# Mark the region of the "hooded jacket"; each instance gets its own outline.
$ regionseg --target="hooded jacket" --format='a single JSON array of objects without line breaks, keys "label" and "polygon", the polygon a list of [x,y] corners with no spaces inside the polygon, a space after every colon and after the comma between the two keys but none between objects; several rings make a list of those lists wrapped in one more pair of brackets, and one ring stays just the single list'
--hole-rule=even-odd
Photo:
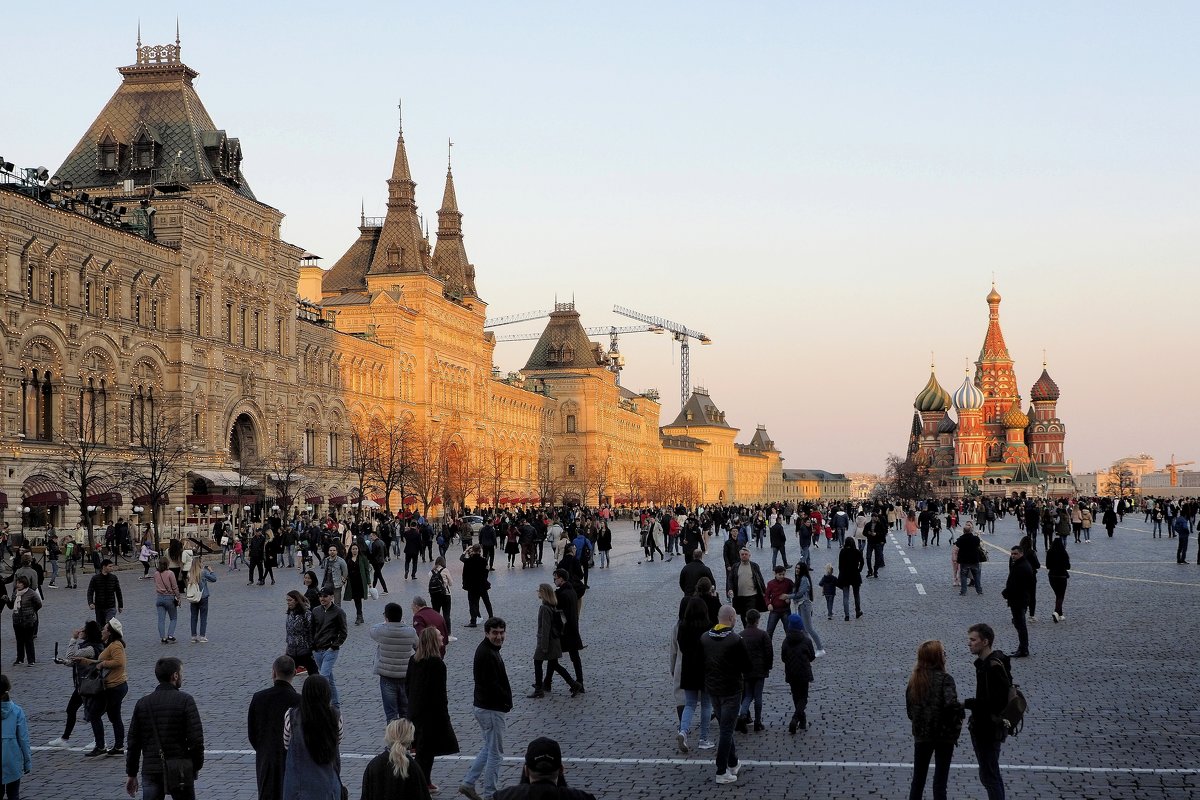
[{"label": "hooded jacket", "polygon": [[21,707],[10,701],[0,702],[0,738],[2,738],[2,781],[6,784],[19,780],[32,770],[32,762],[28,723],[25,713]]},{"label": "hooded jacket", "polygon": [[740,697],[743,691],[743,676],[750,671],[751,665],[749,655],[741,636],[731,628],[718,624],[701,636],[700,644],[705,660],[705,689],[715,698],[736,695]]},{"label": "hooded jacket", "polygon": [[785,668],[785,681],[790,684],[811,682],[813,678],[811,662],[815,660],[815,648],[807,633],[803,629],[789,628],[786,633],[781,649],[781,660]]}]

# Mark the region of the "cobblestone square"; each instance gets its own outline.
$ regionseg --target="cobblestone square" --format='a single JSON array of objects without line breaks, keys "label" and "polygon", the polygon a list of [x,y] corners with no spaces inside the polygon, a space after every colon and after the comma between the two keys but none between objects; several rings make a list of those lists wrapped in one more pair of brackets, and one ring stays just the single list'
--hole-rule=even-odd
[{"label": "cobblestone square", "polygon": [[[550,567],[508,570],[501,555],[492,580],[494,609],[509,622],[504,654],[514,691],[501,786],[517,781],[524,744],[537,735],[551,735],[562,743],[570,782],[605,798],[775,797],[900,797],[907,794],[912,744],[902,693],[920,641],[941,638],[962,698],[975,690],[965,628],[977,620],[993,624],[1000,650],[1015,651],[1015,634],[1002,599],[1006,547],[1019,539],[1015,518],[1007,516],[985,540],[993,557],[983,568],[984,596],[960,596],[950,583],[949,546],[907,547],[903,534],[894,532],[881,578],[864,581],[862,619],[842,622],[839,598],[833,622],[814,614],[828,654],[815,663],[807,732],[787,735],[790,699],[778,665],[766,683],[763,732],[738,736],[739,755],[746,765],[734,786],[715,786],[711,750],[677,754],[667,646],[677,607],[680,558],[642,565],[634,527],[624,521],[615,528],[612,568],[593,571],[582,617],[586,694],[572,700],[560,683],[545,700],[530,700],[536,584],[549,580]],[[1031,702],[1024,731],[1004,744],[1001,761],[1010,797],[1179,798],[1200,796],[1196,748],[1200,734],[1200,705],[1194,691],[1199,620],[1192,612],[1200,586],[1200,566],[1174,564],[1175,539],[1153,539],[1140,514],[1127,516],[1112,540],[1095,527],[1092,544],[1068,544],[1073,566],[1063,624],[1050,621],[1051,591],[1039,572],[1038,623],[1030,625],[1032,658],[1014,661],[1014,675]],[[196,697],[203,717],[208,755],[197,784],[199,798],[255,798],[253,755],[246,738],[245,716],[250,695],[270,682],[270,661],[284,649],[284,592],[299,585],[297,570],[277,569],[278,586],[246,586],[246,572],[219,570],[212,597],[207,644],[190,644],[184,607],[174,646],[158,642],[151,582],[138,580],[139,570],[122,570],[130,684],[126,720],[137,698],[154,689],[153,662],[167,652],[185,661],[184,689]],[[30,716],[35,768],[22,787],[30,797],[124,798],[123,758],[83,759],[91,728],[80,720],[68,751],[44,746],[61,733],[71,684],[67,669],[51,664],[55,640],[64,648],[72,629],[89,617],[84,590],[46,589],[35,667],[10,667],[15,699]],[[342,778],[356,798],[365,761],[381,750],[384,721],[366,628],[353,626],[335,671],[347,722]],[[450,797],[481,741],[471,715],[471,658],[483,628],[466,629],[466,596],[456,588],[451,632],[460,638],[448,648],[451,716],[463,750],[457,757],[438,758],[432,779]],[[425,579],[403,581],[400,561],[386,567],[391,595],[364,604],[368,623],[381,620],[384,600],[403,604],[425,591]],[[950,778],[951,797],[983,797],[965,730]],[[10,659],[14,644],[10,622],[3,620],[3,658]],[[814,569],[835,560],[831,550],[814,550]],[[768,571],[771,551],[765,548],[752,556]],[[718,549],[705,560],[720,574]],[[450,549],[452,571],[458,576],[457,548]]]}]

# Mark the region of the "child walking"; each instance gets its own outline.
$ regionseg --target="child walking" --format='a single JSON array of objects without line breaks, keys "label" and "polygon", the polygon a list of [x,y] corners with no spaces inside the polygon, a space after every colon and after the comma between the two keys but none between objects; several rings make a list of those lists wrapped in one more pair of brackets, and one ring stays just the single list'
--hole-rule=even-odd
[{"label": "child walking", "polygon": [[790,734],[795,734],[797,729],[806,729],[807,725],[806,711],[810,684],[813,679],[811,664],[816,658],[813,644],[804,629],[802,620],[799,614],[792,614],[787,620],[787,631],[781,651],[781,660],[785,668],[785,679],[790,688],[794,706],[794,710],[788,728]]},{"label": "child walking", "polygon": [[819,582],[827,607],[827,619],[832,621],[834,604],[837,588],[837,583],[836,578],[833,573],[833,564],[827,563],[824,569],[824,574]]}]

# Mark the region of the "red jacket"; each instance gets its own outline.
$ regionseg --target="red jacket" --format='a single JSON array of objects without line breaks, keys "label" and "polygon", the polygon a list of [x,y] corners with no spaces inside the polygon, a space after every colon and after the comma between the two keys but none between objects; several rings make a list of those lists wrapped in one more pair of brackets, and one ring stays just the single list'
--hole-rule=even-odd
[{"label": "red jacket", "polygon": [[789,607],[789,597],[794,589],[794,582],[789,578],[775,578],[767,583],[765,594],[766,603],[769,610],[780,611],[786,611]]},{"label": "red jacket", "polygon": [[433,627],[440,631],[442,635],[441,655],[445,657],[446,642],[448,641],[449,635],[445,620],[439,613],[429,606],[425,606],[413,615],[412,623],[418,637],[426,627]]}]

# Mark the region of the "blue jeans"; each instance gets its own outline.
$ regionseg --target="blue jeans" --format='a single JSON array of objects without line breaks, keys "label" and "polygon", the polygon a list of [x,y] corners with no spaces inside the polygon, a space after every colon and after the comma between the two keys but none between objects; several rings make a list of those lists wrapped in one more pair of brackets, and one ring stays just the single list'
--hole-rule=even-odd
[{"label": "blue jeans", "polygon": [[486,798],[491,798],[496,792],[496,785],[503,754],[503,739],[505,728],[505,713],[475,707],[472,712],[481,730],[484,745],[475,758],[462,781],[463,784],[473,787],[482,780],[482,795]]},{"label": "blue jeans", "polygon": [[59,572],[59,559],[55,559],[50,561],[51,571],[50,583],[53,584],[56,580],[58,576]]},{"label": "blue jeans", "polygon": [[776,627],[779,623],[784,622],[786,628],[786,618],[791,614],[790,609],[785,609],[781,611],[771,610],[768,615],[768,620],[766,630],[769,638],[773,640],[773,634]]},{"label": "blue jeans", "polygon": [[710,740],[710,722],[712,714],[711,698],[705,690],[692,690],[684,689],[685,703],[680,722],[680,731],[686,735],[690,728],[697,706],[699,702],[701,715],[699,728],[701,741]]},{"label": "blue jeans", "polygon": [[[177,620],[178,611],[174,596],[158,595],[156,602],[159,638],[164,639],[170,636],[174,636]],[[166,623],[168,616],[170,621],[168,627]]]},{"label": "blue jeans", "polygon": [[810,558],[811,545],[801,545],[801,560],[805,563],[811,566],[811,556]]},{"label": "blue jeans", "polygon": [[748,716],[750,706],[753,701],[755,712],[755,722],[761,721],[763,693],[766,678],[745,678],[744,690],[739,710],[739,716],[744,717]]},{"label": "blue jeans", "polygon": [[408,717],[408,701],[404,679],[386,677],[381,675],[379,679],[379,683],[383,708],[387,722]]},{"label": "blue jeans", "polygon": [[320,675],[329,681],[332,698],[332,705],[336,708],[340,708],[340,702],[336,683],[333,672],[340,651],[335,649],[313,650],[313,658],[318,667]]},{"label": "blue jeans", "polygon": [[741,697],[735,694],[713,698],[718,720],[719,732],[716,753],[717,775],[725,774],[727,767],[738,765],[734,735],[734,729],[738,715]]},{"label": "blue jeans", "polygon": [[973,564],[969,565],[959,564],[960,586],[960,596],[967,594],[968,578],[973,579],[977,593],[981,595],[983,593],[981,583],[981,568],[979,564]]},{"label": "blue jeans", "polygon": [[190,602],[190,628],[192,636],[206,636],[209,604],[209,597],[205,597],[199,602]]},{"label": "blue jeans", "polygon": [[785,567],[790,566],[787,561],[785,546],[773,547],[771,548],[772,552],[772,567],[776,566],[777,557],[781,557]]},{"label": "blue jeans", "polygon": [[1001,742],[992,738],[982,739],[972,730],[971,738],[978,762],[979,778],[987,794],[988,800],[1005,800],[1005,791],[1000,771],[999,762]]},{"label": "blue jeans", "polygon": [[812,603],[807,601],[799,603],[798,612],[801,617],[805,630],[809,635],[813,642],[816,650],[822,650],[824,649],[819,636],[812,623]]}]

